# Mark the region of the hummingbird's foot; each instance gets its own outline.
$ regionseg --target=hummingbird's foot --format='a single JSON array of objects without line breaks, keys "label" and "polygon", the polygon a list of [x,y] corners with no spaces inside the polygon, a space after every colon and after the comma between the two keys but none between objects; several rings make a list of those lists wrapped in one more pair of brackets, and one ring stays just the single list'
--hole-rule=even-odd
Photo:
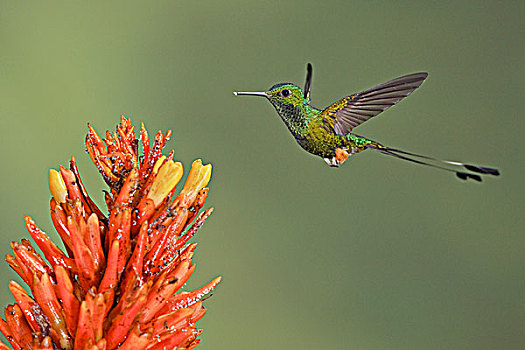
[{"label": "hummingbird's foot", "polygon": [[340,164],[335,160],[335,157],[331,158],[332,159],[328,158],[323,158],[326,163],[331,167],[339,167]]}]

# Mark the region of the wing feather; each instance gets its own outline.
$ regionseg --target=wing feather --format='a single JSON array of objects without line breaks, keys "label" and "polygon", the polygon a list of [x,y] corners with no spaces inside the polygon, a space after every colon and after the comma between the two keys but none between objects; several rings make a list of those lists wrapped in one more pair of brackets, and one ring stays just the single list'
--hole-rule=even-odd
[{"label": "wing feather", "polygon": [[346,135],[354,128],[399,102],[401,100],[409,95],[417,88],[421,85],[428,75],[427,73],[414,73],[394,79],[358,93],[344,98],[331,105],[321,112],[320,117],[331,121],[335,132],[342,136]]}]

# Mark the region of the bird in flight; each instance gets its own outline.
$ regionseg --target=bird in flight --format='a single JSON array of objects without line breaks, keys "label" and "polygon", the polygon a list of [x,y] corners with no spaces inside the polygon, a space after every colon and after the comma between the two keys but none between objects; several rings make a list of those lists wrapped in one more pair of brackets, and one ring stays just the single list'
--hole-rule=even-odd
[{"label": "bird in flight", "polygon": [[273,106],[299,145],[308,152],[321,157],[332,167],[338,167],[347,160],[350,155],[369,149],[400,159],[455,173],[462,180],[472,179],[476,181],[481,181],[481,175],[499,175],[499,170],[460,162],[444,160],[405,151],[383,145],[375,141],[353,133],[353,129],[397,103],[409,95],[422,84],[428,75],[426,72],[414,73],[402,76],[357,93],[345,97],[322,109],[317,108],[310,105],[310,92],[312,76],[312,65],[308,63],[304,90],[292,83],[279,83],[273,86],[269,90],[261,92],[234,92],[235,96],[247,95],[265,97]]}]

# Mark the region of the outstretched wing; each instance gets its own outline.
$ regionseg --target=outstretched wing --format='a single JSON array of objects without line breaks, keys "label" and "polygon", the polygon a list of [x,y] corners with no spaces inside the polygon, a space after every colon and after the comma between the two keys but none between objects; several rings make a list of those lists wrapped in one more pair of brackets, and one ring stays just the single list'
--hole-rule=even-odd
[{"label": "outstretched wing", "polygon": [[352,129],[397,103],[410,94],[421,85],[428,75],[428,73],[422,72],[407,75],[394,79],[353,95],[344,98],[334,103],[321,112],[319,116],[324,121],[329,123],[337,134],[343,136],[348,134]]}]

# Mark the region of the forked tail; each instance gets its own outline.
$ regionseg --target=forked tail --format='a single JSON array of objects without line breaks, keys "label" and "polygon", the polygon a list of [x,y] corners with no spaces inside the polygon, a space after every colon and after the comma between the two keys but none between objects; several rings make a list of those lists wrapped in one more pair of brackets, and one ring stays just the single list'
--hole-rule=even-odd
[{"label": "forked tail", "polygon": [[[498,176],[501,173],[496,169],[490,168],[458,162],[438,159],[431,157],[408,152],[388,147],[375,143],[371,143],[365,147],[377,150],[381,153],[418,164],[456,173],[457,177],[463,180],[472,179],[481,183],[482,177],[477,174]],[[455,170],[461,168],[468,170],[470,172]],[[443,166],[445,164],[451,166],[449,167]]]}]

